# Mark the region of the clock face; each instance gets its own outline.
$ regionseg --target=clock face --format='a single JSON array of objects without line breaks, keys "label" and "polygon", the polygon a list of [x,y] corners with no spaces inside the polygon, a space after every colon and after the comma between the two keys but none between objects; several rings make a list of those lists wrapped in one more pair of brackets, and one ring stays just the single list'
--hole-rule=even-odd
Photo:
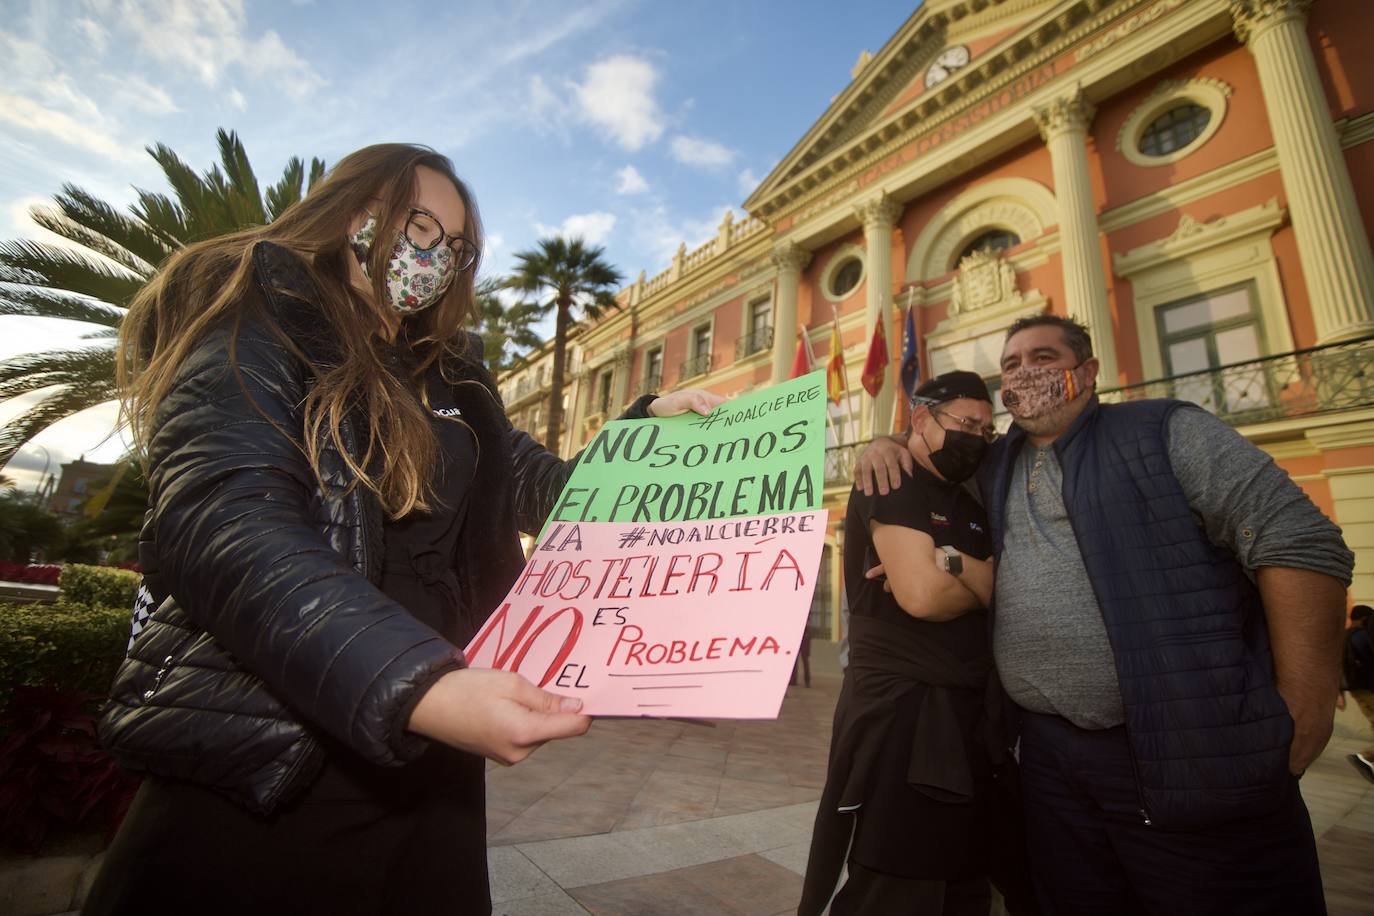
[{"label": "clock face", "polygon": [[948,48],[941,52],[925,73],[925,86],[929,88],[941,82],[954,72],[967,64],[970,59],[970,52],[966,46],[960,45]]}]

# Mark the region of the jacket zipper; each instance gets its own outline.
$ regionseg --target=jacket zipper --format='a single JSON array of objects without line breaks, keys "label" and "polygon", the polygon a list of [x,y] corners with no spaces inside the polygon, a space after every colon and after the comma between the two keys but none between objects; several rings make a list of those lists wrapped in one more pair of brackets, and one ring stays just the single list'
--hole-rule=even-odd
[{"label": "jacket zipper", "polygon": [[[359,548],[361,559],[362,575],[370,581],[376,581],[373,577],[372,558],[369,551],[369,529],[368,514],[365,506],[360,505],[358,514],[360,543]],[[359,451],[355,428],[350,417],[345,416],[341,422],[346,443],[355,456]],[[366,491],[354,488],[360,501],[369,497]]]},{"label": "jacket zipper", "polygon": [[174,655],[167,655],[163,661],[154,678],[153,685],[142,693],[142,698],[146,701],[151,699],[156,692],[161,686],[174,664]]}]

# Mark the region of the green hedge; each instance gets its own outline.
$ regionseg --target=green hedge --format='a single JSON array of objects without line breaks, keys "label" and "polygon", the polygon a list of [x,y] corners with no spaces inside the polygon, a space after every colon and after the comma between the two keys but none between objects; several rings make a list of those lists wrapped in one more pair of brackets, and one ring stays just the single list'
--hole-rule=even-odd
[{"label": "green hedge", "polygon": [[131,611],[136,591],[141,578],[139,574],[131,571],[109,567],[68,564],[63,567],[59,582],[64,599],[73,603],[91,606],[116,607]]},{"label": "green hedge", "polygon": [[51,686],[63,690],[105,695],[126,652],[131,626],[130,607],[93,607],[65,600],[50,604],[0,604],[0,711],[6,707],[15,686]]}]

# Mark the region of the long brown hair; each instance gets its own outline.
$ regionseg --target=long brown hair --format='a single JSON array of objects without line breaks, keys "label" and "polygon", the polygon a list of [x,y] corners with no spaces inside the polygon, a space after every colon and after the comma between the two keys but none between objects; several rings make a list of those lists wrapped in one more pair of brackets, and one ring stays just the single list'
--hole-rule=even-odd
[{"label": "long brown hair", "polygon": [[[176,252],[134,299],[121,326],[115,367],[123,418],[129,423],[138,453],[146,460],[155,414],[181,367],[207,330],[228,317],[237,322],[261,302],[254,292],[253,249],[259,241],[271,241],[300,257],[314,283],[314,302],[332,331],[339,359],[319,366],[300,350],[263,309],[259,316],[282,343],[308,366],[314,378],[304,405],[304,429],[293,432],[318,479],[321,443],[331,440],[356,476],[355,484],[373,490],[392,517],[430,508],[438,454],[427,396],[389,369],[379,307],[386,309],[385,276],[392,245],[374,243],[367,264],[375,305],[359,295],[350,283],[347,258],[354,258],[346,238],[351,224],[364,210],[376,215],[380,241],[414,203],[417,167],[425,166],[450,178],[463,201],[467,219],[461,233],[481,250],[482,232],[475,201],[447,158],[425,146],[380,143],[346,155],[310,193],[270,224],[195,243]],[[415,358],[410,382],[418,382],[437,361],[444,370],[447,356],[462,352],[462,329],[473,308],[476,264],[455,276],[439,303],[405,318],[405,330]],[[361,418],[362,455],[351,455],[340,434],[340,423],[351,411]],[[238,371],[231,346],[230,366]]]}]

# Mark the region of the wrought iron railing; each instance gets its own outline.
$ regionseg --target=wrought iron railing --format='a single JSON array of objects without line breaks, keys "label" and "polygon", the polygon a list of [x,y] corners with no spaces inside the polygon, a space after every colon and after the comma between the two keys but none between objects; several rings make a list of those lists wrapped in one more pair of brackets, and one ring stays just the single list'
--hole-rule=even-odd
[{"label": "wrought iron railing", "polygon": [[643,376],[637,385],[636,396],[641,396],[645,394],[656,393],[660,391],[662,387],[662,377],[661,372]]},{"label": "wrought iron railing", "polygon": [[858,455],[868,445],[870,440],[863,441],[826,448],[824,455],[824,482],[826,486],[842,485],[847,486],[853,482],[853,470],[855,461]]},{"label": "wrought iron railing", "polygon": [[1374,406],[1374,335],[1363,338],[1311,348],[1101,391],[1098,396],[1107,403],[1152,398],[1170,397],[1195,402],[1232,426],[1237,426],[1363,407]]},{"label": "wrought iron railing", "polygon": [[710,372],[712,363],[712,354],[708,351],[682,363],[680,373],[680,379],[687,379]]},{"label": "wrought iron railing", "polygon": [[[1195,402],[1229,424],[1238,426],[1374,406],[1374,335],[1363,338],[1236,363],[1201,372],[1188,373],[1098,392],[1101,400],[1108,403],[1170,397]],[[854,462],[869,440],[826,448],[824,459],[824,476],[826,486],[848,485],[852,482]]]},{"label": "wrought iron railing", "polygon": [[737,339],[735,346],[735,358],[738,360],[771,347],[773,342],[773,327],[766,327],[753,330]]}]

